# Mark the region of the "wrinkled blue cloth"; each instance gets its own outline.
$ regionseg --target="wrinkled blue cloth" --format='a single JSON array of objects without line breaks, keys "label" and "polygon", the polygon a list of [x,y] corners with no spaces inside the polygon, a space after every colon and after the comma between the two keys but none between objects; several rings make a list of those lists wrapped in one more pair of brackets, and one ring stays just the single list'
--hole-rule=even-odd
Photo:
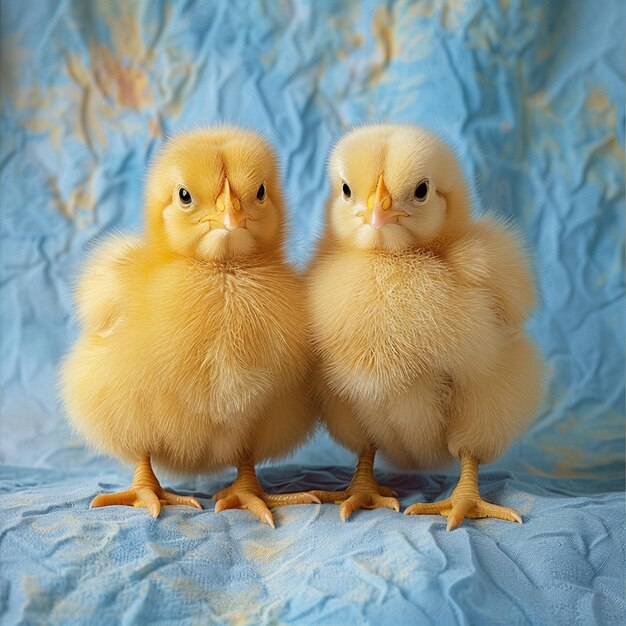
[{"label": "wrinkled blue cloth", "polygon": [[[184,494],[194,493],[209,510],[202,512],[186,507],[165,507],[158,520],[151,519],[144,509],[114,507],[88,509],[93,492],[125,489],[127,478],[114,473],[5,467],[0,475],[2,497],[2,578],[0,596],[8,606],[7,621],[60,624],[75,621],[92,624],[164,622],[241,624],[312,623],[343,624],[496,624],[623,624],[623,521],[623,481],[556,479],[550,481],[502,472],[484,472],[480,481],[485,498],[518,508],[526,522],[522,525],[492,520],[472,521],[447,534],[444,518],[405,516],[388,510],[356,511],[347,523],[340,523],[337,506],[300,505],[275,509],[276,530],[272,531],[243,510],[214,514],[209,496],[235,475],[174,485]],[[349,470],[309,469],[291,465],[259,472],[264,486],[273,491],[288,491],[293,486],[343,488],[351,476]],[[403,507],[418,499],[433,500],[452,491],[454,480],[438,476],[405,476],[381,473],[380,480],[396,489]]]},{"label": "wrinkled blue cloth", "polygon": [[[1,51],[0,180],[0,623],[293,623],[308,624],[463,623],[610,624],[626,622],[624,600],[624,52],[625,6],[619,2],[484,0],[269,2],[3,0],[0,6]],[[290,219],[288,257],[299,268],[309,259],[321,226],[328,187],[324,163],[333,141],[353,124],[370,121],[417,122],[444,136],[456,149],[473,188],[476,215],[489,209],[516,222],[533,256],[541,304],[528,327],[547,361],[546,402],[535,423],[496,464],[481,469],[481,488],[486,499],[517,508],[525,519],[522,526],[491,520],[471,521],[449,534],[441,517],[408,518],[386,510],[359,512],[342,525],[335,505],[287,507],[277,510],[274,532],[241,510],[215,514],[209,496],[233,478],[234,471],[164,483],[202,498],[206,511],[167,507],[156,521],[143,510],[114,507],[90,511],[87,504],[96,493],[121,489],[129,484],[131,469],[95,454],[69,431],[56,393],[58,362],[77,334],[70,292],[89,246],[114,229],[129,231],[141,228],[144,167],[169,132],[226,120],[261,130],[275,146],[282,165]],[[282,491],[346,485],[355,459],[321,433],[282,465],[261,468],[261,479],[268,488]],[[400,493],[402,504],[445,497],[455,485],[455,467],[438,474],[404,474],[381,462],[381,478]]]}]

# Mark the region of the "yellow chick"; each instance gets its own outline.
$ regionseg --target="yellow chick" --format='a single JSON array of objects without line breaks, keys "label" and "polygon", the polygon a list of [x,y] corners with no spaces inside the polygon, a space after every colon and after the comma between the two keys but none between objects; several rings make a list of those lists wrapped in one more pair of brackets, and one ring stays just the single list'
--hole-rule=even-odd
[{"label": "yellow chick", "polygon": [[437,138],[421,128],[397,125],[362,127],[346,135],[335,148],[328,163],[332,189],[325,233],[308,272],[308,294],[314,346],[319,362],[319,379],[316,390],[323,418],[333,438],[360,456],[352,485],[345,492],[313,492],[325,502],[341,503],[340,514],[344,521],[355,509],[385,507],[400,510],[392,491],[377,484],[372,470],[376,449],[405,469],[437,467],[457,458],[461,464],[461,478],[450,498],[440,502],[411,505],[406,514],[448,514],[448,531],[456,527],[464,518],[493,517],[522,522],[515,510],[486,503],[478,492],[478,464],[489,463],[501,455],[538,409],[542,396],[540,360],[531,341],[524,335],[524,322],[535,301],[528,263],[511,228],[488,216],[475,221],[470,214],[470,196],[461,170],[451,151]]},{"label": "yellow chick", "polygon": [[302,288],[284,258],[285,214],[275,158],[268,144],[256,134],[229,126],[183,133],[169,141],[150,168],[146,190],[146,228],[143,237],[114,237],[97,248],[80,279],[76,297],[83,332],[62,367],[62,390],[69,418],[75,429],[101,451],[136,464],[133,484],[124,492],[96,496],[93,507],[120,504],[146,507],[157,518],[162,504],[184,504],[202,508],[196,499],[164,491],[153,472],[151,462],[176,473],[210,472],[234,464],[239,470],[233,485],[217,494],[216,511],[244,507],[273,528],[274,522],[269,506],[319,501],[309,494],[266,495],[256,479],[254,463],[283,455],[305,440],[315,420],[305,385],[312,364]]}]

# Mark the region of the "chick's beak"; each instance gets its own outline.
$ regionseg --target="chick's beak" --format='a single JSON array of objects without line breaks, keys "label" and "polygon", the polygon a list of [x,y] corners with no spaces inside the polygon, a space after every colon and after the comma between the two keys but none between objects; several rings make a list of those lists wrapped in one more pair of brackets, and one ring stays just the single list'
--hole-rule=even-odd
[{"label": "chick's beak", "polygon": [[216,201],[216,206],[218,213],[216,221],[221,222],[226,230],[233,231],[240,227],[244,221],[249,218],[241,209],[241,203],[238,197],[232,191],[227,177],[224,182],[224,186]]},{"label": "chick's beak", "polygon": [[385,185],[382,173],[378,180],[377,186],[374,192],[369,196],[367,204],[369,217],[369,223],[372,228],[377,229],[381,228],[393,218],[400,215],[405,216],[408,214],[391,209],[392,203],[392,199],[390,194]]}]

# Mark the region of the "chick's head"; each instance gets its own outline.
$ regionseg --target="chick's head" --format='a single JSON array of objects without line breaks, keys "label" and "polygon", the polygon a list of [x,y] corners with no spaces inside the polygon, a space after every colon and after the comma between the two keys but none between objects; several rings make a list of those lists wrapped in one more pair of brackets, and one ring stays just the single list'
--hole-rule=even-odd
[{"label": "chick's head", "polygon": [[345,135],[334,148],[329,161],[329,173],[332,187],[328,219],[332,234],[342,244],[360,249],[381,249],[396,251],[427,244],[438,237],[444,236],[449,228],[458,228],[469,219],[469,196],[461,170],[451,150],[434,135],[419,127],[399,125],[376,125],[359,128]]},{"label": "chick's head", "polygon": [[176,253],[205,260],[230,258],[264,251],[281,249],[283,241],[284,208],[278,179],[276,159],[268,143],[256,133],[233,127],[222,127],[183,133],[170,139],[153,163],[148,176],[146,192],[148,234],[155,242]]}]

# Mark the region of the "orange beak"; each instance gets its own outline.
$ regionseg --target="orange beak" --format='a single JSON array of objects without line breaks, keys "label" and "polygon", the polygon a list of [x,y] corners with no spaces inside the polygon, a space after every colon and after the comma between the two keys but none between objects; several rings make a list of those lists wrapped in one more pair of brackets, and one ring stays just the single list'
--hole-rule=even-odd
[{"label": "orange beak", "polygon": [[230,184],[226,177],[224,186],[216,201],[216,207],[218,212],[218,216],[210,216],[218,218],[215,221],[221,222],[226,230],[233,231],[240,227],[242,222],[249,218],[241,210],[241,203],[238,197],[231,191]]},{"label": "orange beak", "polygon": [[379,177],[376,189],[368,198],[367,206],[369,215],[369,223],[372,228],[379,229],[387,223],[393,218],[397,216],[406,216],[407,214],[400,211],[391,210],[392,199],[385,185],[382,173]]}]

